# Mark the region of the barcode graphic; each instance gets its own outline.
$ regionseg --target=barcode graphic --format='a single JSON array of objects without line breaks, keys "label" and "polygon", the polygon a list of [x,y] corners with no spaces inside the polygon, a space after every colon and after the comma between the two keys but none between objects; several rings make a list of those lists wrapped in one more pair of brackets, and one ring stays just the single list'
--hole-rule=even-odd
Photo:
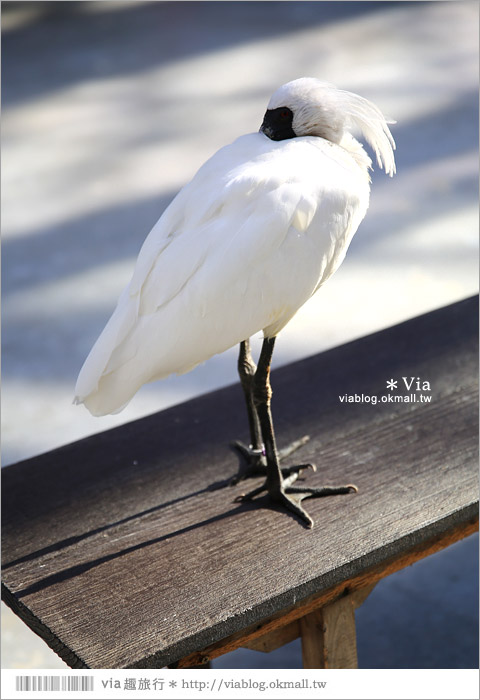
[{"label": "barcode graphic", "polygon": [[24,692],[41,691],[46,691],[50,692],[57,691],[94,691],[94,676],[16,676],[16,691]]}]

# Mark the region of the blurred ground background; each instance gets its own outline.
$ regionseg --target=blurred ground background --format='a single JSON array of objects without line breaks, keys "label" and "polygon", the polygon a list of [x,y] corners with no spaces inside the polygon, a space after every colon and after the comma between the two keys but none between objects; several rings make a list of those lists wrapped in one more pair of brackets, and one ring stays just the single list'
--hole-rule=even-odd
[{"label": "blurred ground background", "polygon": [[[131,420],[236,381],[236,349],[226,352],[188,374],[143,388],[122,414],[94,420],[84,408],[71,406],[74,384],[81,364],[112,311],[146,235],[172,197],[212,152],[242,133],[258,130],[270,95],[281,83],[305,75],[320,77],[369,98],[398,123],[392,128],[397,144],[397,176],[392,180],[377,169],[373,176],[371,206],[342,266],[326,287],[303,308],[279,337],[273,366],[284,364],[477,293],[478,179],[478,2],[115,2],[2,2],[2,55],[3,373],[2,424],[4,465]],[[477,667],[477,539],[473,537],[381,582],[358,613],[359,659],[361,667]],[[3,667],[62,668],[64,663],[7,610],[3,617]],[[298,642],[268,656],[241,650],[216,662],[217,667],[300,667]]]}]

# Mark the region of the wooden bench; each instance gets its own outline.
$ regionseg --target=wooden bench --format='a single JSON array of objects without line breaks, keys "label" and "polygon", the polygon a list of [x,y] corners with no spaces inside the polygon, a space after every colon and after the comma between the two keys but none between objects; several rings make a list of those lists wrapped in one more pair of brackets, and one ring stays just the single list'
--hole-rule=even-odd
[{"label": "wooden bench", "polygon": [[[197,666],[240,646],[269,651],[301,635],[305,668],[351,668],[357,666],[354,611],[378,580],[468,535],[478,527],[477,472],[477,298],[471,298],[273,372],[274,412],[280,445],[308,433],[311,439],[294,457],[317,462],[318,472],[307,477],[313,485],[346,480],[357,484],[360,493],[307,501],[316,526],[310,531],[292,516],[271,506],[263,497],[249,504],[233,502],[246,485],[218,487],[236,472],[237,460],[228,445],[233,438],[246,438],[246,423],[240,386],[228,387],[170,409],[3,469],[3,600],[73,668],[148,668]],[[431,395],[431,403],[341,403],[339,395],[420,395]],[[417,378],[430,383],[431,391],[415,392]],[[402,377],[415,378],[411,391],[403,387]],[[385,388],[389,379],[398,380],[397,391]]]}]

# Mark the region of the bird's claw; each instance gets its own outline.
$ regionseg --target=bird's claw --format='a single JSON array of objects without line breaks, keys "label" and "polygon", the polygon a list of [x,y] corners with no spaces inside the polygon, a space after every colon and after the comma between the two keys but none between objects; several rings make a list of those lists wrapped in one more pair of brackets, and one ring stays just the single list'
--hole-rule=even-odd
[{"label": "bird's claw", "polygon": [[230,481],[230,486],[234,486],[243,480],[251,477],[264,476],[266,472],[266,464],[265,451],[263,447],[259,449],[255,448],[251,445],[247,446],[243,442],[236,440],[229,445],[239,454],[241,460],[238,472]]},{"label": "bird's claw", "polygon": [[[246,494],[241,494],[235,498],[235,503],[249,501],[262,492],[267,491],[272,499],[284,506],[304,521],[310,530],[313,526],[314,522],[308,514],[300,504],[305,499],[311,497],[324,497],[332,495],[340,495],[358,492],[358,487],[353,484],[338,486],[310,487],[304,486],[292,486],[298,477],[298,473],[293,473],[276,486],[270,487],[266,482],[261,486]],[[313,467],[313,465],[299,465],[302,467]]]},{"label": "bird's claw", "polygon": [[[266,456],[265,447],[255,448],[251,445],[247,445],[238,439],[229,444],[237,453],[241,459],[241,464],[238,472],[229,482],[231,486],[236,486],[239,482],[248,478],[262,476],[266,476]],[[306,435],[292,442],[277,452],[280,463],[282,461],[309,441],[310,437]],[[299,477],[303,471],[309,469],[315,472],[317,467],[313,464],[309,463],[290,467],[281,468],[282,475],[287,478],[294,473]]]},{"label": "bird's claw", "polygon": [[307,443],[310,439],[310,435],[305,435],[298,439],[293,441],[284,447],[278,450],[278,456],[280,461],[282,461],[289,456],[298,449]]},{"label": "bird's claw", "polygon": [[301,476],[304,471],[311,470],[312,472],[316,472],[317,468],[315,464],[311,463],[305,463],[307,464],[296,465],[289,467],[281,468],[281,472],[284,477],[288,478],[295,473],[296,477],[291,483]]},{"label": "bird's claw", "polygon": [[247,445],[239,440],[235,440],[230,443],[231,447],[237,450],[240,454],[248,459],[261,457],[265,455],[265,449],[262,445],[262,448],[255,448],[251,445]]}]

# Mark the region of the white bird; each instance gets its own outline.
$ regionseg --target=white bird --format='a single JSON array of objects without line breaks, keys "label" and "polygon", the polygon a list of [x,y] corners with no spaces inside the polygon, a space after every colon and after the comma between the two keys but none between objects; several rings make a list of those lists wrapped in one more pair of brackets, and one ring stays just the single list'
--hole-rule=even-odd
[{"label": "white bird", "polygon": [[[267,479],[263,486],[244,497],[250,498],[264,490],[312,526],[313,522],[301,505],[302,498],[355,491],[355,486],[305,488],[292,485],[305,465],[280,470],[270,409],[269,371],[275,338],[303,304],[327,281],[340,265],[369,204],[371,158],[350,131],[360,132],[372,148],[379,164],[391,176],[395,173],[394,141],[382,112],[373,104],[362,97],[313,78],[299,78],[280,87],[271,98],[259,132],[244,135],[215,153],[171,202],[146,239],[140,251],[130,283],[123,292],[115,310],[84,363],[77,380],[75,403],[83,403],[94,416],[121,411],[143,384],[192,370],[195,366],[239,343],[239,375],[246,397],[251,437],[250,448],[236,444],[250,464],[250,474],[262,467]],[[264,339],[257,369],[250,354],[249,338],[263,329]]]}]

